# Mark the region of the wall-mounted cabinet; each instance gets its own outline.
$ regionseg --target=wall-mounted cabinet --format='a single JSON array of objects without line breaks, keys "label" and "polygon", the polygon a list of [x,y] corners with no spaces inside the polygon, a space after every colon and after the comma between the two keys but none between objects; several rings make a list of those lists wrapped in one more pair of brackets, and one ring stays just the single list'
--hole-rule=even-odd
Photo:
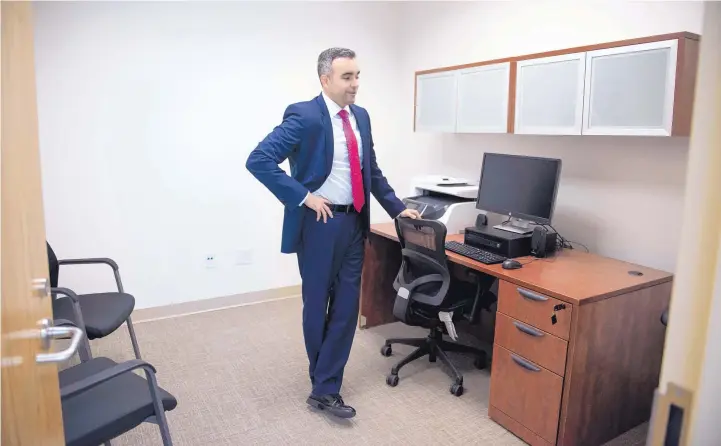
[{"label": "wall-mounted cabinet", "polygon": [[416,77],[416,130],[425,132],[492,133],[507,133],[508,126],[510,63],[506,63],[484,65],[475,67],[423,74]]},{"label": "wall-mounted cabinet", "polygon": [[573,53],[556,56],[524,60],[517,62],[515,117],[514,133],[522,134],[548,134],[581,135],[583,106],[585,59],[585,53]]},{"label": "wall-mounted cabinet", "polygon": [[422,132],[467,133],[508,133],[550,135],[604,135],[689,136],[698,54],[699,36],[688,33],[677,33],[583,47],[416,73],[415,131]]},{"label": "wall-mounted cabinet", "polygon": [[670,136],[672,132],[672,124],[674,116],[674,97],[676,82],[678,40],[668,40],[657,42],[586,52],[584,106],[582,134],[593,135],[641,135]]},{"label": "wall-mounted cabinet", "polygon": [[449,133],[456,131],[456,99],[458,78],[456,70],[422,75],[416,78],[416,131]]}]

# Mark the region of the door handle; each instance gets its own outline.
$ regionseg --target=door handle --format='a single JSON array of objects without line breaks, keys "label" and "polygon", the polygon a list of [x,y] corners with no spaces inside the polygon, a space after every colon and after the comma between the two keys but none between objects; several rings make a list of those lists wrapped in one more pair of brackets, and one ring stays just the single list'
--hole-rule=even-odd
[{"label": "door handle", "polygon": [[65,361],[69,359],[75,354],[84,335],[84,331],[77,327],[66,327],[68,326],[58,327],[50,326],[50,321],[46,319],[41,322],[43,326],[40,331],[41,342],[44,348],[48,349],[53,339],[71,338],[70,345],[65,349],[59,352],[47,353],[41,353],[36,355],[36,363],[53,363]]}]

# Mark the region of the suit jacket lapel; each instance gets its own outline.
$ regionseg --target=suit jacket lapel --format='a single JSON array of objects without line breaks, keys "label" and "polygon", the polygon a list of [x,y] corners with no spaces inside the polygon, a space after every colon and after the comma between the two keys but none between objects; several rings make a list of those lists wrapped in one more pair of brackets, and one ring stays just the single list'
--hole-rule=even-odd
[{"label": "suit jacket lapel", "polygon": [[370,139],[369,126],[366,120],[366,115],[361,114],[358,107],[352,104],[350,107],[355,117],[361,137],[361,141],[363,156],[363,165],[364,169],[369,166],[370,160]]},{"label": "suit jacket lapel", "polygon": [[325,176],[330,175],[334,153],[334,140],[332,126],[328,112],[329,111],[321,93],[317,98],[318,103],[321,113],[321,120],[324,132],[325,144],[326,171]]}]

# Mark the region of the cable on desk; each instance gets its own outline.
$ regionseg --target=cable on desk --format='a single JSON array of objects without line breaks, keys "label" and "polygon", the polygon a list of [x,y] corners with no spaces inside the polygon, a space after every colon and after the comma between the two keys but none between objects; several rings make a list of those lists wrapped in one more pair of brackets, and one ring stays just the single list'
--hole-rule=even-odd
[{"label": "cable on desk", "polygon": [[557,235],[557,249],[575,249],[573,245],[578,245],[584,248],[586,253],[590,252],[589,248],[585,245],[579,242],[575,242],[564,238],[551,224],[546,224],[541,226],[547,226],[551,228]]}]

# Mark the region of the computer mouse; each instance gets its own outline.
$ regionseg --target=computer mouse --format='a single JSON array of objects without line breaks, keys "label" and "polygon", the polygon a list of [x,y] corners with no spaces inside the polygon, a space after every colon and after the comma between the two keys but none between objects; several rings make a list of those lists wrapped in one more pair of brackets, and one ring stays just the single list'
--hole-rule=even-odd
[{"label": "computer mouse", "polygon": [[513,259],[506,259],[502,264],[502,268],[505,269],[517,269],[522,268],[522,264],[518,261]]}]

